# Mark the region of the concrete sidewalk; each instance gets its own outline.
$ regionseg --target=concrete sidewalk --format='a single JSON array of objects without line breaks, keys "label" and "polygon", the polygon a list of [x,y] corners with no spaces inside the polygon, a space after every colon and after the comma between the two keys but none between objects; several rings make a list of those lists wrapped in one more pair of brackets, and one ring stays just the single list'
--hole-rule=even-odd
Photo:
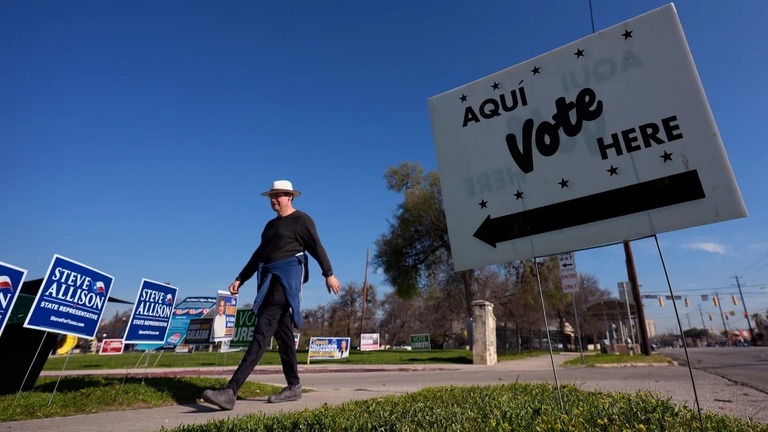
[{"label": "concrete sidewalk", "polygon": [[[74,432],[105,431],[155,431],[187,424],[203,423],[213,419],[224,419],[258,412],[267,414],[316,408],[354,400],[409,393],[427,387],[450,385],[492,385],[516,382],[555,382],[550,356],[541,356],[487,366],[436,364],[419,366],[387,365],[310,365],[300,367],[303,388],[314,390],[304,394],[300,401],[269,405],[264,398],[238,400],[233,411],[223,411],[204,403],[38,420],[0,423],[0,432],[32,431],[41,432],[51,431]],[[679,366],[645,366],[602,368],[568,367],[558,366],[564,361],[573,358],[574,354],[556,354],[554,358],[559,384],[572,384],[585,390],[624,392],[650,391],[695,409],[693,391],[688,368]],[[701,409],[768,423],[768,395],[705,372],[693,371]],[[250,379],[261,382],[281,386],[285,385],[280,367],[258,367]],[[233,368],[210,368],[193,371],[197,375],[229,377]],[[163,369],[152,371],[172,375],[176,373],[190,374],[176,370]],[[125,370],[113,372],[125,375]]]}]

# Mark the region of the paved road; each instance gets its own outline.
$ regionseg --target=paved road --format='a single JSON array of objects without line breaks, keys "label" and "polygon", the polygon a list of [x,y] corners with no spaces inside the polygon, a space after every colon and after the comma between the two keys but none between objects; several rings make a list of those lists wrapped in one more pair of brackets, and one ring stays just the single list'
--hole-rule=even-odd
[{"label": "paved road", "polygon": [[[708,372],[730,380],[762,391],[768,394],[768,347],[711,347],[707,348],[688,348],[692,368]],[[682,365],[686,365],[684,349],[664,349],[661,353],[677,361]]]},{"label": "paved road", "polygon": [[[267,404],[265,397],[238,401],[233,411],[221,411],[203,403],[41,420],[0,423],[0,432],[36,431],[84,432],[112,430],[143,432],[232,417],[261,412],[269,414],[285,411],[319,408],[325,404],[334,405],[353,400],[409,393],[426,387],[450,385],[491,385],[516,382],[555,382],[549,356],[504,362],[491,366],[471,365],[373,366],[343,365],[309,365],[300,367],[303,387],[315,390],[305,394],[301,400],[282,404]],[[560,354],[555,356],[559,384],[572,384],[585,390],[625,392],[649,391],[690,407],[695,406],[688,368],[678,366],[647,366],[600,368],[568,367],[559,366],[575,354]],[[695,370],[694,375],[702,409],[768,423],[765,393],[736,384],[707,372]],[[278,367],[259,367],[251,379],[270,384],[284,386],[284,379]],[[197,375],[216,376],[225,379],[232,373],[232,369],[210,368],[198,371]],[[126,374],[123,369],[115,374]]]}]

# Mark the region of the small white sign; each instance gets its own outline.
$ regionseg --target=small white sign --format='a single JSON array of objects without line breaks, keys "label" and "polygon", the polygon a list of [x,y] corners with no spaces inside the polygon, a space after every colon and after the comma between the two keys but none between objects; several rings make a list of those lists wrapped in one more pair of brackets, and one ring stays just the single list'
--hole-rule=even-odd
[{"label": "small white sign", "polygon": [[572,252],[566,253],[558,254],[558,259],[560,266],[561,271],[564,270],[575,269],[575,264],[574,255]]},{"label": "small white sign", "polygon": [[578,276],[575,264],[574,254],[571,252],[558,255],[560,275],[562,289],[564,293],[579,292]]},{"label": "small white sign", "polygon": [[499,72],[429,99],[429,105],[444,204],[455,270],[461,270],[621,242],[660,233],[743,217],[747,214],[673,4],[670,4]]}]

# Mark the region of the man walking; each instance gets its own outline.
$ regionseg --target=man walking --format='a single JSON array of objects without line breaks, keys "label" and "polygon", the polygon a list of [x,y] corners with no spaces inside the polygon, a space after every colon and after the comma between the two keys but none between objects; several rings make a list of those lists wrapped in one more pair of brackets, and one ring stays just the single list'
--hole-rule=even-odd
[{"label": "man walking", "polygon": [[292,327],[300,328],[302,324],[300,305],[301,286],[308,280],[308,252],[320,266],[329,293],[338,294],[341,284],[334,275],[329,258],[321,243],[313,220],[309,215],[292,207],[293,200],[301,194],[286,180],[273,181],[272,188],[261,195],[267,197],[277,216],[267,223],[261,235],[261,242],[238,276],[229,287],[229,291],[233,296],[238,294],[240,286],[257,273],[258,288],[253,310],[257,320],[252,340],[241,362],[226,386],[217,390],[205,390],[201,399],[225,410],[233,410],[237,393],[257,365],[269,345],[270,339],[273,335],[277,343],[283,371],[287,384],[279,393],[268,398],[268,402],[273,403],[299,400],[302,393]]}]

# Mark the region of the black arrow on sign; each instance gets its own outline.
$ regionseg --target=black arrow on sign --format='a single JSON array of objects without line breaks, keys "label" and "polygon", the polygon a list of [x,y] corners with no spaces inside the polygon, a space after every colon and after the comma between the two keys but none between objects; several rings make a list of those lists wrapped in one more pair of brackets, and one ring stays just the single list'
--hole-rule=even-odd
[{"label": "black arrow on sign", "polygon": [[569,263],[565,263],[561,265],[563,266],[561,267],[566,268],[571,267],[574,265]]},{"label": "black arrow on sign", "polygon": [[570,200],[495,218],[488,215],[474,233],[474,237],[494,247],[499,243],[581,225],[706,198],[697,170],[693,170]]}]

